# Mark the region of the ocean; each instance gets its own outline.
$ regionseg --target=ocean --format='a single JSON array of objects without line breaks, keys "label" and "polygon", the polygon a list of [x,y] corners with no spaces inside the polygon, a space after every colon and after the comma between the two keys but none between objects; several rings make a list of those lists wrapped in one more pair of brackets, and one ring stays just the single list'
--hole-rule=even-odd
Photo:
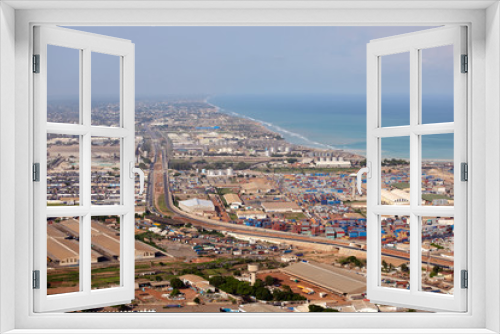
[{"label": "ocean", "polygon": [[[208,102],[220,108],[221,112],[258,121],[271,130],[279,133],[288,141],[294,144],[323,149],[341,149],[362,155],[366,155],[366,97],[362,95],[295,95],[291,96],[249,95],[222,95],[209,97]],[[422,103],[422,123],[430,123],[449,122],[453,121],[453,98],[445,96],[424,96]],[[398,96],[382,96],[382,126],[388,126],[409,125],[409,96]],[[453,134],[422,136],[422,158],[426,160],[453,160]],[[409,158],[409,137],[385,138],[382,141],[382,158]]]}]

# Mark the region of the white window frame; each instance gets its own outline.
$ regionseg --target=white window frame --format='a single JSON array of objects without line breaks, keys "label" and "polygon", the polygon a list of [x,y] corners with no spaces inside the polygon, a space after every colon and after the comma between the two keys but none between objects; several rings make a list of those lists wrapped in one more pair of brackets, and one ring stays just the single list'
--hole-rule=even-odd
[{"label": "white window frame", "polygon": [[[485,219],[500,216],[500,176],[498,170],[500,159],[499,111],[500,71],[500,14],[497,1],[469,1],[397,2],[373,1],[369,3],[348,1],[322,2],[282,2],[278,1],[225,3],[213,1],[201,3],[157,2],[110,2],[106,1],[56,2],[7,1],[0,4],[0,85],[0,213],[1,217],[0,280],[0,331],[5,332],[15,329],[14,333],[35,333],[47,328],[52,332],[77,332],[74,328],[85,329],[93,333],[128,332],[144,332],[145,328],[158,329],[165,333],[182,331],[205,333],[236,332],[241,329],[278,333],[331,332],[370,333],[409,333],[420,327],[422,332],[447,333],[452,332],[475,333],[492,333],[500,331],[499,302],[500,280],[499,242],[500,232],[496,219]],[[32,260],[30,255],[31,235],[32,210],[25,210],[33,205],[28,200],[32,191],[31,173],[32,139],[31,62],[32,28],[33,24],[84,25],[264,25],[402,25],[466,24],[469,28],[469,46],[470,68],[473,74],[469,76],[469,115],[468,130],[471,135],[468,144],[471,155],[469,193],[469,270],[468,309],[467,313],[405,314],[231,314],[48,314],[33,314],[31,279]],[[489,267],[485,265],[486,248],[488,252]],[[11,198],[11,189],[15,189],[15,198]],[[13,134],[16,145],[11,144]],[[490,174],[487,183],[485,174]],[[15,207],[14,211],[4,208]],[[18,8],[15,12],[10,6]]]}]

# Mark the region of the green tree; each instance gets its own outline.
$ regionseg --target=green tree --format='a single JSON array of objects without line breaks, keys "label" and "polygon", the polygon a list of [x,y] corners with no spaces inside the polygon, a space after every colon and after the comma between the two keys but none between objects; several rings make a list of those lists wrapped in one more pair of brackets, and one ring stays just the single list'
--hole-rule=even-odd
[{"label": "green tree", "polygon": [[338,312],[338,310],[327,308],[322,307],[318,305],[309,305],[309,312]]},{"label": "green tree", "polygon": [[225,279],[221,276],[214,276],[209,279],[209,283],[214,286],[218,288],[219,287],[223,284],[225,283]]},{"label": "green tree", "polygon": [[265,278],[265,284],[268,286],[270,286],[274,284],[275,280],[272,276],[268,275]]},{"label": "green tree", "polygon": [[253,287],[257,289],[259,288],[263,288],[265,286],[264,282],[260,279],[256,279],[256,280],[253,286],[255,286]]},{"label": "green tree", "polygon": [[197,304],[200,304],[201,301],[200,300],[197,296],[193,301]]},{"label": "green tree", "polygon": [[268,289],[264,287],[259,287],[261,288],[256,289],[255,296],[258,300],[269,301],[273,299],[273,296]]},{"label": "green tree", "polygon": [[178,278],[173,278],[170,282],[170,286],[175,289],[185,288],[183,281]]}]

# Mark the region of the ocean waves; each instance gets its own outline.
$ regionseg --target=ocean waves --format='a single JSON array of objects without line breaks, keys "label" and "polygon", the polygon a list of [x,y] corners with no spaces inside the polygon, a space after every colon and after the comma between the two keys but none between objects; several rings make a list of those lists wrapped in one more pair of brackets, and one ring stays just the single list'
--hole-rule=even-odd
[{"label": "ocean waves", "polygon": [[[248,119],[263,125],[270,130],[278,133],[288,140],[293,144],[307,146],[315,148],[336,150],[337,148],[333,146],[315,141],[310,139],[303,135],[283,128],[282,127],[269,122],[253,118],[249,116],[243,115],[233,111],[227,110],[221,107],[217,107],[219,111],[227,114],[242,118]],[[295,140],[292,139],[299,139]]]}]

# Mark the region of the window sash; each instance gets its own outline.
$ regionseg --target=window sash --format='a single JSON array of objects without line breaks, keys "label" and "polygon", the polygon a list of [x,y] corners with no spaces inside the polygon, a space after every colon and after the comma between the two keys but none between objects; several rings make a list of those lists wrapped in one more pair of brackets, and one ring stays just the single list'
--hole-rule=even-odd
[{"label": "window sash", "polygon": [[[367,47],[367,160],[372,166],[372,177],[368,179],[367,214],[370,223],[367,224],[368,262],[375,265],[368,265],[367,286],[368,299],[378,303],[402,306],[435,311],[467,311],[467,289],[461,289],[460,271],[467,268],[467,184],[460,181],[460,162],[467,162],[467,76],[460,72],[460,55],[467,53],[465,40],[467,28],[455,26],[438,28],[371,41]],[[422,254],[421,247],[421,217],[426,216],[454,216],[454,291],[453,296],[420,291]],[[446,45],[454,45],[454,123],[421,124],[421,81],[420,50]],[[432,207],[420,205],[421,193],[421,136],[428,134],[445,134],[454,132],[454,207]],[[381,278],[380,264],[382,251],[380,215],[408,215],[410,220],[410,290],[397,289],[380,286]],[[410,122],[409,126],[382,127],[381,116],[381,56],[410,52]],[[410,140],[410,204],[405,206],[397,205],[381,205],[381,138],[408,136]]]},{"label": "window sash", "polygon": [[[34,289],[34,312],[65,311],[78,310],[106,305],[111,305],[129,302],[134,296],[134,215],[134,182],[129,176],[129,162],[134,160],[135,130],[134,117],[134,45],[129,41],[76,31],[68,29],[39,26],[35,28],[34,45],[34,54],[40,54],[40,73],[34,74],[34,162],[40,162],[40,182],[34,182],[34,270],[40,270],[40,289]],[[53,45],[80,50],[79,124],[64,124],[47,122],[47,45]],[[75,217],[79,216],[79,292],[47,295],[47,217]],[[79,164],[80,206],[47,207],[47,134],[78,135],[80,151]],[[92,290],[91,285],[91,218],[98,215],[117,215],[121,216],[120,237],[120,287]],[[91,126],[91,52],[115,55],[120,57],[120,127]],[[94,136],[120,138],[120,205],[95,206],[91,204],[91,141]]]}]

